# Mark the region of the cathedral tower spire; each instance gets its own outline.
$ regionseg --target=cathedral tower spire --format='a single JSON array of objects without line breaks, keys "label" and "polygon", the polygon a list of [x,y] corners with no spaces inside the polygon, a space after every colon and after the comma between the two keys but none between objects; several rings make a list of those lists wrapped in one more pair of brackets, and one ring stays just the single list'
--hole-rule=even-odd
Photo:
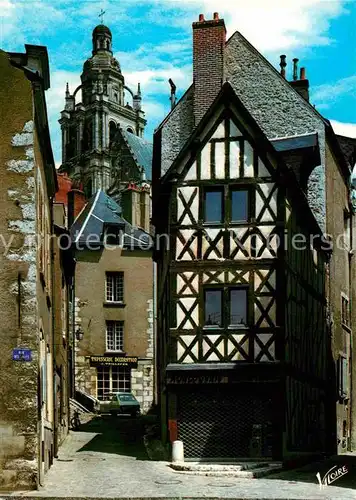
[{"label": "cathedral tower spire", "polygon": [[[142,101],[140,85],[135,94],[126,86],[119,62],[113,55],[111,30],[103,24],[99,24],[92,32],[92,55],[84,63],[81,78],[81,85],[71,93],[67,86],[66,90],[65,107],[61,114],[60,122],[62,131],[62,171],[67,173],[72,179],[82,183],[88,196],[99,189],[106,191],[112,183],[112,172],[117,168],[119,149],[117,145],[117,141],[120,134],[129,132],[142,138],[146,122],[142,108]],[[125,99],[126,89],[131,97],[128,103]]]},{"label": "cathedral tower spire", "polygon": [[110,30],[106,25],[100,24],[93,31],[92,37],[93,47],[92,52],[93,56],[101,52],[109,52],[112,56],[112,34]]}]

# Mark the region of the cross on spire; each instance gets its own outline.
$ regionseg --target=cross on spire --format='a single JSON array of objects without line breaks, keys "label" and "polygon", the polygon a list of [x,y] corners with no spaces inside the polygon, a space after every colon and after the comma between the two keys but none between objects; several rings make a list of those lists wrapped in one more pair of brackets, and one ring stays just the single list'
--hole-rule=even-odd
[{"label": "cross on spire", "polygon": [[101,21],[101,24],[103,24],[103,17],[106,12],[106,10],[105,12],[102,8],[101,11],[98,17],[100,17]]}]

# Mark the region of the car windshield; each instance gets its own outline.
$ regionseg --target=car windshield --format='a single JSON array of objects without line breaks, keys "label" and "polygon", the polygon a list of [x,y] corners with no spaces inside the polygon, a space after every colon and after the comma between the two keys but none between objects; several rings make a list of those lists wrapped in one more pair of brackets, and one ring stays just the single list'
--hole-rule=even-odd
[{"label": "car windshield", "polygon": [[119,395],[118,397],[120,401],[135,401],[135,399],[133,395],[129,394],[125,394],[123,395]]}]

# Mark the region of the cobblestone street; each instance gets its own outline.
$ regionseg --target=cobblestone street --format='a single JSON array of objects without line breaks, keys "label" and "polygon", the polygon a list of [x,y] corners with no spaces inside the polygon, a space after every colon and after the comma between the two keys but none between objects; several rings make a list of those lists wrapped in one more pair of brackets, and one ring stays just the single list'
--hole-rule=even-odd
[{"label": "cobblestone street", "polygon": [[45,485],[38,491],[15,493],[11,497],[28,497],[107,498],[137,498],[142,497],[179,498],[183,497],[253,499],[309,499],[348,500],[356,498],[356,457],[338,457],[338,463],[348,465],[349,473],[337,482],[321,491],[315,475],[319,471],[323,475],[335,462],[324,463],[318,468],[317,464],[295,471],[290,471],[260,479],[244,479],[229,477],[212,477],[191,475],[172,471],[166,462],[150,461],[147,456],[143,441],[144,424],[142,419],[115,418],[103,415],[82,426],[81,431],[71,433],[60,450],[59,456],[45,478]]}]

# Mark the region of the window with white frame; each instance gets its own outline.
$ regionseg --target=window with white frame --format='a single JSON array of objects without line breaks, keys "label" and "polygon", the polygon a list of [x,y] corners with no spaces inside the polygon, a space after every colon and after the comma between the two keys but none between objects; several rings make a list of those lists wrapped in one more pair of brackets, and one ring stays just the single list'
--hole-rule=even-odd
[{"label": "window with white frame", "polygon": [[106,321],[106,351],[123,351],[123,343],[124,321]]},{"label": "window with white frame", "polygon": [[107,272],[106,275],[106,302],[123,302],[124,298],[124,272]]},{"label": "window with white frame", "polygon": [[129,367],[121,366],[98,366],[97,369],[97,398],[101,401],[106,401],[111,399],[112,393],[119,392],[130,392],[131,388],[131,370]]}]

